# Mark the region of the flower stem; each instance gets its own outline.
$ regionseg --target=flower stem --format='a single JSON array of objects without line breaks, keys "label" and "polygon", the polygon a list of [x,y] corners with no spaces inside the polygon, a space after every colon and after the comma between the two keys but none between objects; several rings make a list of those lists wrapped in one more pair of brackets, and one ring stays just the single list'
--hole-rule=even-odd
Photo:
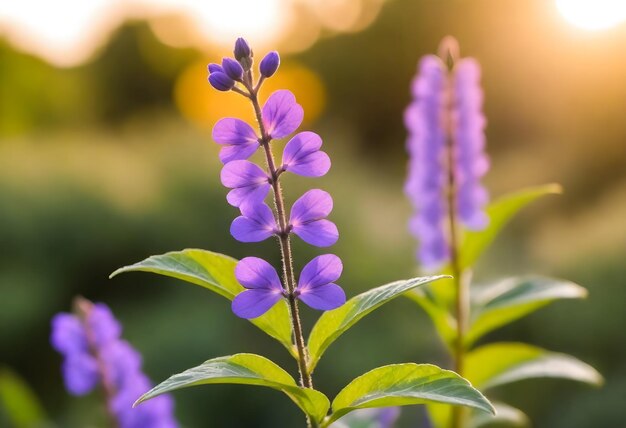
[{"label": "flower stem", "polygon": [[276,166],[273,154],[270,147],[271,137],[268,135],[262,120],[261,110],[258,100],[258,92],[260,85],[252,87],[251,79],[245,83],[249,92],[249,98],[253,105],[261,136],[261,145],[264,150],[273,190],[275,206],[280,229],[279,238],[281,252],[284,282],[287,293],[287,297],[294,335],[294,339],[298,354],[298,364],[301,386],[308,388],[313,388],[312,378],[307,368],[308,354],[304,339],[301,321],[299,315],[298,302],[294,293],[296,288],[292,253],[286,213],[282,191],[279,180],[280,171]]},{"label": "flower stem", "polygon": [[[464,371],[465,347],[465,333],[467,329],[467,323],[469,312],[468,285],[464,279],[464,273],[459,260],[459,240],[456,215],[457,199],[457,186],[454,167],[455,163],[455,141],[453,129],[452,116],[454,101],[453,91],[454,79],[452,72],[455,62],[458,57],[458,46],[453,38],[445,38],[440,47],[440,55],[448,67],[449,71],[447,81],[445,98],[444,125],[446,132],[447,199],[449,231],[450,266],[455,288],[455,311],[457,326],[457,332],[453,359],[455,371],[462,376]],[[451,428],[461,428],[465,425],[466,413],[462,407],[456,405],[452,410]]]}]

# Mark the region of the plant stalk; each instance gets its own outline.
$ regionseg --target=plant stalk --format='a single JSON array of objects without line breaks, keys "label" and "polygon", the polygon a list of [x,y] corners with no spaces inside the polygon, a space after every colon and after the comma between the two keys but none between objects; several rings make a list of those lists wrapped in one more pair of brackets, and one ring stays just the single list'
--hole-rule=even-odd
[{"label": "plant stalk", "polygon": [[299,315],[298,302],[294,293],[296,288],[292,253],[285,206],[279,179],[281,171],[276,168],[274,157],[270,147],[271,138],[267,133],[262,120],[261,110],[258,100],[259,85],[252,87],[251,78],[244,82],[249,92],[249,98],[253,106],[261,135],[260,143],[264,150],[274,196],[274,201],[280,229],[279,238],[282,261],[284,283],[287,291],[287,297],[294,335],[294,339],[298,354],[298,364],[301,386],[308,388],[313,388],[312,379],[307,367],[308,354],[304,339],[301,320]]}]

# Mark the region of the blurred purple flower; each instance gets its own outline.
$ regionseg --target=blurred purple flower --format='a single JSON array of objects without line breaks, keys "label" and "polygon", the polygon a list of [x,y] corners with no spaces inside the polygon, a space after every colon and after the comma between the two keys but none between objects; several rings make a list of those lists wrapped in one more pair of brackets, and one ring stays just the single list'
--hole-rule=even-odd
[{"label": "blurred purple flower", "polygon": [[[270,309],[285,296],[279,277],[275,269],[263,259],[252,257],[246,257],[237,264],[235,271],[236,279],[247,289],[238,294],[232,302],[232,309],[237,316],[248,319],[259,317]],[[346,297],[342,289],[334,282],[341,276],[342,266],[340,259],[336,255],[329,254],[313,258],[303,269],[294,296],[314,309],[325,310],[335,309],[345,303]]]},{"label": "blurred purple flower", "polygon": [[308,191],[295,202],[292,207],[289,225],[292,231],[303,240],[312,245],[320,247],[325,247],[333,245],[338,240],[338,230],[334,223],[326,219],[332,210],[333,206],[333,201],[331,196],[327,192],[317,189],[313,189]]},{"label": "blurred purple flower", "polygon": [[224,73],[224,71],[221,65],[213,63],[209,63],[211,64],[208,64],[207,69],[209,73],[220,72]]},{"label": "blurred purple flower", "polygon": [[252,52],[246,40],[240,37],[236,40],[234,49],[233,53],[235,58],[239,61],[245,58],[252,56]]},{"label": "blurred purple flower", "polygon": [[488,200],[487,193],[479,181],[488,169],[488,162],[484,150],[485,142],[484,131],[485,121],[482,111],[482,91],[479,84],[479,66],[475,60],[468,58],[458,61],[450,71],[441,59],[434,55],[427,55],[420,60],[417,75],[412,83],[413,102],[406,109],[404,119],[408,131],[407,148],[410,158],[405,191],[416,211],[410,222],[410,230],[420,241],[417,257],[426,269],[435,269],[450,259],[448,212],[449,178],[451,174],[454,185],[454,213],[459,222],[470,229],[477,230],[485,227],[488,222],[484,207]]},{"label": "blurred purple flower", "polygon": [[153,400],[134,409],[132,405],[137,398],[150,389],[151,385],[149,380],[141,371],[141,356],[125,341],[120,339],[121,327],[107,306],[100,303],[94,304],[84,299],[76,299],[77,315],[65,313],[57,314],[52,321],[51,345],[63,355],[63,376],[67,390],[74,395],[84,395],[92,391],[98,385],[102,385],[107,397],[109,411],[121,428],[175,428],[177,424],[173,416],[173,402],[169,396],[162,396],[163,400]]}]

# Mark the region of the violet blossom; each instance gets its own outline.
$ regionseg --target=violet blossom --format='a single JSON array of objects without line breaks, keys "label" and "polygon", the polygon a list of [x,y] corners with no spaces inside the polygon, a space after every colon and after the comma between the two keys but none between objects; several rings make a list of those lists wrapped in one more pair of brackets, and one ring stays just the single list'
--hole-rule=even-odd
[{"label": "violet blossom", "polygon": [[59,313],[52,320],[51,344],[63,357],[63,377],[68,392],[78,396],[87,394],[100,385],[104,391],[107,401],[107,409],[120,428],[174,428],[178,426],[173,415],[173,402],[170,396],[163,395],[136,408],[132,407],[135,400],[153,385],[141,370],[141,356],[128,342],[121,339],[121,326],[107,306],[101,303],[94,304],[80,297],[76,301],[76,314]]},{"label": "violet blossom", "polygon": [[489,168],[488,158],[484,152],[485,144],[484,128],[486,123],[482,110],[483,93],[480,84],[480,67],[473,58],[452,59],[453,65],[449,68],[444,61],[449,59],[427,54],[421,60],[412,87],[413,100],[406,110],[404,119],[409,134],[406,145],[410,157],[405,191],[416,210],[410,222],[410,230],[419,240],[418,259],[425,268],[434,269],[449,261],[451,240],[450,222],[457,222],[471,230],[481,230],[488,224],[488,218],[484,210],[489,197],[480,180]]},{"label": "violet blossom", "polygon": [[[259,242],[275,235],[280,241],[283,260],[291,265],[290,235],[294,234],[307,243],[319,247],[329,247],[338,240],[338,229],[328,218],[334,203],[328,193],[318,189],[310,190],[295,201],[287,215],[278,183],[279,177],[286,172],[307,177],[321,177],[329,171],[331,164],[329,156],[321,150],[322,138],[315,133],[307,131],[296,133],[284,146],[281,165],[276,165],[270,148],[274,140],[288,137],[300,127],[305,112],[289,90],[279,90],[272,93],[261,108],[257,96],[263,80],[274,75],[280,63],[278,52],[270,52],[262,60],[259,67],[260,79],[254,84],[252,72],[252,51],[242,38],[235,43],[235,59],[225,58],[220,65],[209,64],[209,83],[219,91],[232,90],[250,99],[255,107],[259,127],[258,132],[245,122],[236,118],[223,118],[214,125],[212,137],[221,147],[219,157],[224,165],[220,174],[222,184],[230,190],[227,196],[228,203],[240,209],[241,215],[231,223],[231,235],[240,242]],[[290,278],[285,277],[283,283],[274,268],[261,258],[246,257],[238,263],[235,273],[238,280],[246,289],[234,298],[232,307],[235,314],[244,318],[254,318],[263,314],[283,298],[301,301],[315,309],[324,310],[333,309],[345,303],[345,293],[335,282],[340,276],[342,268],[340,259],[336,255],[329,254],[313,258],[302,270],[296,285],[290,268]],[[249,160],[260,148],[264,152],[266,170]],[[275,212],[264,201],[273,189]]]}]

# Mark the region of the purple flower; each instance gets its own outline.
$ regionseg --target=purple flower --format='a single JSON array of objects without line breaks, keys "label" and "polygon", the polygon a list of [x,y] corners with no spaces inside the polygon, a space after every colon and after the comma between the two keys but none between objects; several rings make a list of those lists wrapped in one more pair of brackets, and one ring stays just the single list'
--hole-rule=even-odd
[{"label": "purple flower", "polygon": [[338,240],[338,231],[335,224],[325,219],[330,213],[333,207],[333,201],[331,197],[327,192],[318,189],[314,189],[307,192],[296,201],[292,206],[289,224],[291,230],[304,241],[312,245],[320,247],[325,247],[333,245]]},{"label": "purple flower", "polygon": [[240,63],[234,59],[228,58],[223,58],[222,65],[225,74],[232,79],[236,81],[241,80],[244,71]]},{"label": "purple flower", "polygon": [[227,196],[227,201],[234,206],[239,207],[246,203],[254,205],[261,203],[268,194],[270,187],[269,178],[265,172],[258,166],[246,160],[236,160],[228,163],[224,166],[221,172],[221,181],[224,186],[232,189]]},{"label": "purple flower", "polygon": [[51,343],[54,348],[63,355],[63,376],[67,390],[74,395],[85,395],[101,384],[104,389],[109,410],[121,428],[176,428],[177,424],[173,416],[173,404],[170,397],[164,395],[162,400],[153,400],[133,410],[132,405],[137,398],[151,388],[150,380],[141,372],[141,356],[128,343],[120,338],[121,327],[107,306],[100,303],[94,304],[84,299],[77,299],[77,315],[65,313],[57,314],[52,321]]},{"label": "purple flower", "polygon": [[228,91],[233,88],[235,83],[233,79],[223,72],[219,71],[215,71],[210,74],[208,78],[209,83],[216,89],[220,91]]},{"label": "purple flower", "polygon": [[255,153],[259,146],[259,140],[255,132],[248,124],[241,120],[233,118],[225,118],[218,121],[214,127],[212,132],[212,136],[215,141],[222,146],[219,156],[221,161],[225,164],[234,160],[243,160],[247,159]]},{"label": "purple flower", "polygon": [[267,54],[261,61],[259,65],[259,70],[261,75],[267,78],[271,77],[277,70],[279,66],[280,62],[280,58],[278,52],[272,51]]},{"label": "purple flower", "polygon": [[282,138],[294,132],[300,125],[303,119],[304,112],[301,106],[297,104],[294,94],[287,90],[279,90],[272,93],[264,105],[262,111],[262,119],[267,133],[272,139]]},{"label": "purple flower", "polygon": [[[266,312],[285,296],[280,280],[276,271],[271,265],[262,259],[254,257],[246,257],[237,264],[235,271],[236,279],[247,289],[235,297],[232,303],[233,312],[239,317],[248,319],[260,316]],[[333,283],[341,276],[342,266],[340,259],[335,255],[327,254],[315,258],[303,268],[294,296],[313,308],[321,310],[328,310],[336,308],[345,303],[346,298],[344,292],[338,285]]]},{"label": "purple flower", "polygon": [[232,310],[239,317],[248,319],[258,317],[266,312],[280,300],[283,296],[283,290],[280,280],[276,271],[269,263],[262,259],[254,257],[246,257],[237,264],[235,271],[235,275],[238,281],[247,289],[236,296],[232,302]]},{"label": "purple flower", "polygon": [[488,170],[488,162],[484,150],[485,141],[484,132],[485,119],[481,111],[482,103],[482,91],[479,85],[479,67],[476,61],[467,58],[457,62],[451,72],[438,56],[428,55],[420,60],[418,73],[412,83],[413,102],[406,109],[404,118],[409,134],[407,141],[407,150],[410,156],[407,180],[405,184],[405,191],[416,211],[410,222],[410,230],[420,241],[417,257],[426,269],[436,269],[450,258],[449,227],[449,175],[453,178],[454,211],[455,219],[470,229],[480,229],[485,227],[488,220],[483,208],[489,199],[479,180]]},{"label": "purple flower", "polygon": [[326,153],[319,150],[322,144],[322,140],[318,135],[312,132],[301,132],[294,136],[286,145],[283,154],[283,158],[282,169],[299,175],[311,177],[320,177],[326,174],[330,168],[331,164],[330,159]]},{"label": "purple flower", "polygon": [[245,204],[241,206],[242,215],[238,217],[232,222],[230,231],[232,236],[240,242],[259,242],[264,240],[275,234],[279,233],[279,229],[271,209],[264,203],[255,205]]},{"label": "purple flower", "polygon": [[341,260],[337,256],[330,254],[315,257],[302,270],[295,293],[296,297],[312,308],[320,310],[332,310],[344,304],[346,300],[345,294],[341,287],[334,283],[341,275],[343,267]]}]

